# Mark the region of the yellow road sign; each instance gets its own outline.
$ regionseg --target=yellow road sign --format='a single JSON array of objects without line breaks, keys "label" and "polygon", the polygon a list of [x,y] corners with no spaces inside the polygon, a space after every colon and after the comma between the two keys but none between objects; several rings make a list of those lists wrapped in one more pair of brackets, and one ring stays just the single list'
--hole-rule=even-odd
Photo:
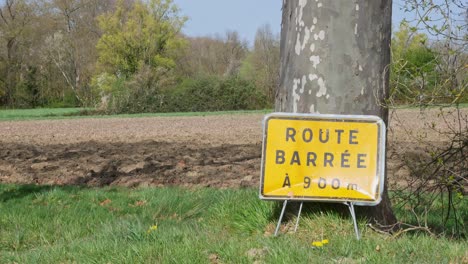
[{"label": "yellow road sign", "polygon": [[377,116],[320,115],[275,113],[266,116],[264,120],[264,126],[261,177],[260,188],[260,198],[274,200],[290,200],[343,201],[349,201],[359,205],[375,205],[380,202],[384,181],[385,151],[385,123]]}]

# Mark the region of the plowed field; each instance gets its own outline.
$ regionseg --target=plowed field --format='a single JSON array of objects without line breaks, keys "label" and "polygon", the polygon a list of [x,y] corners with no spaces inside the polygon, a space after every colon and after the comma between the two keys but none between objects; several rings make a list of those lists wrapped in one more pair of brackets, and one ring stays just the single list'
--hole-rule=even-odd
[{"label": "plowed field", "polygon": [[[165,186],[174,185],[190,187],[195,186],[207,186],[219,188],[254,187],[259,185],[263,115],[258,114],[185,117],[106,118],[92,118],[36,121],[22,121],[0,122],[0,183],[27,183],[55,185],[77,185],[96,186],[117,185],[133,187],[140,186]],[[389,129],[388,166],[390,180],[407,175],[402,160],[427,158],[427,151],[417,143],[417,137],[423,136],[425,141],[439,145],[447,140],[439,133],[428,130],[426,125],[434,123],[438,130],[447,131],[451,128],[447,124],[456,122],[456,115],[449,118],[439,116],[436,110],[427,112],[423,117],[418,110],[398,110],[392,115]],[[465,117],[468,112],[463,110]]]}]

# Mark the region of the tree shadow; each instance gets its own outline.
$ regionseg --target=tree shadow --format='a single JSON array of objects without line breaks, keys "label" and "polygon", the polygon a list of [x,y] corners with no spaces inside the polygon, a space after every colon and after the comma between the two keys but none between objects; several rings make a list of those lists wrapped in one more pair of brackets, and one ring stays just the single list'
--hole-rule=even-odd
[{"label": "tree shadow", "polygon": [[[324,212],[335,214],[342,218],[351,218],[351,216],[348,208],[346,205],[338,203],[316,202],[304,202],[301,214],[301,217],[309,217],[315,215],[320,214]],[[301,201],[288,201],[287,205],[282,222],[287,222],[292,220],[296,218],[298,214],[300,207]],[[270,221],[278,221],[281,214],[284,202],[282,201],[276,201],[274,207],[274,212],[271,216]],[[356,214],[356,218],[360,219],[363,217]]]},{"label": "tree shadow", "polygon": [[36,194],[44,193],[54,189],[58,188],[62,189],[66,191],[70,191],[84,188],[80,186],[64,186],[42,185],[34,185],[28,184],[26,185],[11,185],[4,186],[0,185],[0,202],[7,202],[11,200],[20,199]]}]

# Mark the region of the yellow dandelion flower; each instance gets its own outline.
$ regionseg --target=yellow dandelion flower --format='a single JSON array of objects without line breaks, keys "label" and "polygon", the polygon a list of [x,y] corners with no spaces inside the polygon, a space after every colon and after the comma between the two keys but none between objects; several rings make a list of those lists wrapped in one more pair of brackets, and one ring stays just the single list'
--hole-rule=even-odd
[{"label": "yellow dandelion flower", "polygon": [[317,247],[323,247],[323,243],[319,241],[314,241],[313,243],[312,241],[312,246]]},{"label": "yellow dandelion flower", "polygon": [[152,233],[150,232],[155,231],[159,228],[158,227],[157,225],[154,225],[150,226],[147,232],[148,233]]},{"label": "yellow dandelion flower", "polygon": [[329,243],[329,240],[328,239],[324,239],[323,241],[322,239],[322,244],[324,245]]}]

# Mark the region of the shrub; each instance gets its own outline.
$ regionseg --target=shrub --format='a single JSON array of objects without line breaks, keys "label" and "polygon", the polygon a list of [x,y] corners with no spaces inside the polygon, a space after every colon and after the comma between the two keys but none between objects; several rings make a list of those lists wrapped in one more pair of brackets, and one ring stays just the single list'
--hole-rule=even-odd
[{"label": "shrub", "polygon": [[257,90],[253,83],[236,77],[230,77],[226,79],[219,77],[210,76],[212,77],[201,77],[194,79],[188,79],[183,81],[174,89],[170,90],[166,90],[161,98],[160,107],[159,111],[166,112],[189,112],[212,111],[241,110],[248,110],[263,109],[268,107],[266,96]]}]

